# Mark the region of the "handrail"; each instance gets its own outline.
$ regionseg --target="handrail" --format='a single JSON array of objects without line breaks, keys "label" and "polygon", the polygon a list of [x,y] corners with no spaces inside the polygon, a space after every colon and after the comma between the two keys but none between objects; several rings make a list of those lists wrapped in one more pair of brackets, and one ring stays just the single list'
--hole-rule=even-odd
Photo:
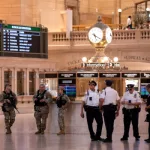
[{"label": "handrail", "polygon": [[[89,29],[92,25],[90,24],[88,25],[73,25],[73,31],[85,31]],[[112,29],[121,29],[126,26],[122,24],[106,24]]]}]

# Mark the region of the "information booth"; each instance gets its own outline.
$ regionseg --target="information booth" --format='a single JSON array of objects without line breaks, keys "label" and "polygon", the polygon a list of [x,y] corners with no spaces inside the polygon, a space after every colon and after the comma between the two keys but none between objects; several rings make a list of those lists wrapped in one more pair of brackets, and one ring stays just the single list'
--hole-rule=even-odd
[{"label": "information booth", "polygon": [[98,73],[90,72],[86,73],[85,72],[81,73],[77,73],[77,96],[80,97],[85,95],[85,93],[89,88],[89,81],[93,80],[96,81],[97,85],[96,90],[98,89]]},{"label": "information booth", "polygon": [[120,77],[121,77],[120,73],[99,73],[99,78],[100,76],[99,81],[99,90],[102,91],[104,89],[105,85],[105,80],[112,80],[113,82],[112,88],[113,88],[118,91],[118,94],[121,95],[122,95],[122,87],[121,89],[122,86]]},{"label": "information booth", "polygon": [[147,98],[149,94],[146,89],[146,85],[149,84],[150,84],[150,73],[141,73],[141,79],[140,90],[141,98],[146,99]]},{"label": "information booth", "polygon": [[140,73],[122,73],[122,77],[123,89],[123,94],[126,90],[127,92],[127,85],[130,84],[134,84],[134,87],[136,91],[140,92]]}]

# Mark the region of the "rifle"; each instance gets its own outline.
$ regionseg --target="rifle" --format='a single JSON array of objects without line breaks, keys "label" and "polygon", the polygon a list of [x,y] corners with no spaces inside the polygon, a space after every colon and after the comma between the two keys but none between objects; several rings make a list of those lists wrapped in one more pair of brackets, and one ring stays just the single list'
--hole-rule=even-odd
[{"label": "rifle", "polygon": [[[11,91],[11,95],[7,95],[4,99],[9,99],[11,103],[6,103],[9,105],[13,106],[15,110],[19,113],[20,113],[16,106],[14,96],[13,98],[12,93]],[[5,105],[4,103],[3,106]],[[4,107],[3,108],[5,111]]]},{"label": "rifle", "polygon": [[16,108],[16,104],[14,102],[14,97],[12,100],[11,98],[9,99],[11,103],[9,104],[12,105],[17,112],[20,113],[17,107]]}]

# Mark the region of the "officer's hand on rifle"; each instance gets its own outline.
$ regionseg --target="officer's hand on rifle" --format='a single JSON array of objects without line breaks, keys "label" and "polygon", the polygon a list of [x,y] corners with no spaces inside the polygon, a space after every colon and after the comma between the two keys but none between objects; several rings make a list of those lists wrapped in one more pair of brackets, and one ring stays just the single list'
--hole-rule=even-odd
[{"label": "officer's hand on rifle", "polygon": [[9,99],[5,99],[4,102],[5,103],[11,103]]}]

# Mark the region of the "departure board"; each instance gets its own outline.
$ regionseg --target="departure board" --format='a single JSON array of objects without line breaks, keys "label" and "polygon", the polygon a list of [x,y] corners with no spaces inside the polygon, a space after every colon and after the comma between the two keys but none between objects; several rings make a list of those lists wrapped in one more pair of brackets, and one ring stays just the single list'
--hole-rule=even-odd
[{"label": "departure board", "polygon": [[1,39],[1,54],[0,56],[25,57],[43,58],[47,58],[48,54],[48,46],[47,42],[48,38],[48,34],[47,30],[43,30],[42,28],[36,27],[23,26],[13,25],[2,25],[0,29],[1,29],[0,36],[1,36],[0,41]]}]

